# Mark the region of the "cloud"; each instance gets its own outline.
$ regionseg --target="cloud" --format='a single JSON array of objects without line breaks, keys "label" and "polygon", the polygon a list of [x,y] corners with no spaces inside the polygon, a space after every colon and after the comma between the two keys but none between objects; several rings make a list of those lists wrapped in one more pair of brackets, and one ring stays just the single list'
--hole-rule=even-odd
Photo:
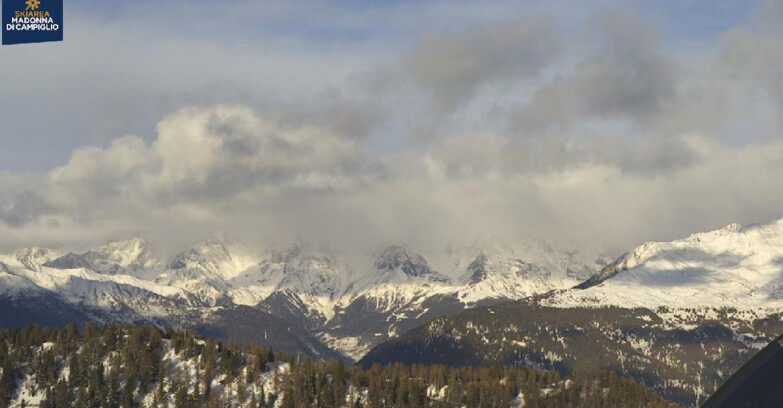
[{"label": "cloud", "polygon": [[[504,12],[510,8],[494,2],[488,10],[471,5],[402,5],[386,9],[358,8],[322,21],[323,4],[312,3],[314,9],[247,5],[241,21],[295,21],[306,26],[300,32],[282,33],[268,25],[221,31],[222,15],[203,28],[214,35],[169,32],[144,3],[124,11],[141,20],[111,19],[106,27],[77,23],[68,41],[49,53],[13,48],[1,78],[37,78],[41,81],[7,83],[0,109],[16,119],[3,127],[0,160],[7,169],[15,169],[13,160],[39,162],[29,173],[0,173],[0,249],[32,244],[76,245],[141,233],[175,251],[216,231],[230,231],[259,243],[303,239],[355,249],[395,243],[441,249],[449,242],[470,242],[482,236],[512,240],[524,234],[571,241],[617,253],[649,239],[670,239],[729,223],[765,221],[780,217],[783,111],[783,48],[775,18],[781,9],[771,0],[745,22],[720,32],[698,53],[684,55],[654,21],[631,10],[580,11]],[[220,8],[202,4],[190,10],[169,2],[165,8],[195,25]],[[149,27],[149,34],[128,34],[127,26]],[[61,62],[54,71],[44,63],[50,58]],[[82,8],[72,18],[90,20]],[[18,134],[30,135],[35,142],[21,142]],[[355,21],[358,14],[379,25]]]},{"label": "cloud", "polygon": [[656,33],[643,22],[632,14],[620,12],[604,12],[595,16],[589,26],[591,34],[588,55],[578,63],[571,73],[536,91],[531,102],[522,108],[513,124],[524,130],[536,132],[554,127],[569,127],[580,121],[595,119],[602,120],[617,120],[648,121],[654,119],[663,107],[675,98],[678,81],[676,62],[661,52]]},{"label": "cloud", "polygon": [[29,190],[24,190],[15,195],[14,199],[5,205],[0,211],[0,221],[11,227],[20,227],[35,220],[41,216],[49,212],[51,209],[43,199]]},{"label": "cloud", "polygon": [[408,60],[405,68],[416,84],[432,92],[438,106],[443,110],[451,110],[475,94],[481,86],[492,83],[536,78],[564,52],[564,43],[558,21],[553,18],[538,18],[503,23],[469,30],[425,35],[420,40]]},{"label": "cloud", "polygon": [[293,105],[284,105],[272,110],[271,115],[284,126],[298,126],[304,123],[314,125],[344,136],[356,139],[364,139],[371,138],[385,122],[387,116],[375,97],[367,94],[367,90],[361,88],[350,94],[336,87],[329,87],[324,91],[319,93],[315,97]]},{"label": "cloud", "polygon": [[[779,174],[783,167],[783,146],[778,142],[766,142],[739,148],[723,146],[700,134],[683,135],[673,144],[630,146],[612,139],[562,147],[569,156],[561,166],[524,165],[525,160],[547,160],[540,149],[521,157],[512,139],[494,133],[469,133],[453,139],[444,139],[427,152],[380,155],[365,151],[355,138],[337,135],[307,124],[291,129],[241,106],[219,106],[208,108],[184,108],[158,122],[158,137],[150,144],[135,136],[120,137],[105,148],[86,147],[75,151],[67,164],[4,189],[0,247],[56,241],[74,244],[139,232],[165,243],[173,251],[215,231],[228,230],[260,244],[301,238],[359,251],[396,241],[438,251],[449,242],[467,243],[484,236],[510,240],[529,235],[596,246],[603,250],[618,251],[653,237],[675,237],[733,221],[745,222],[781,216],[776,196],[783,188]],[[630,172],[627,167],[661,167],[660,161],[682,161],[668,166],[669,172]],[[666,153],[672,146],[686,152],[684,159]]]},{"label": "cloud", "polygon": [[77,2],[68,9],[69,30],[65,42],[54,44],[42,44],[38,47],[10,47],[4,53],[0,81],[6,96],[0,99],[0,110],[7,116],[0,133],[0,158],[5,168],[24,171],[49,170],[53,163],[63,163],[72,151],[86,145],[106,146],[119,135],[135,134],[149,141],[155,137],[154,124],[165,114],[185,106],[212,106],[218,104],[240,104],[267,111],[298,104],[304,99],[329,87],[342,85],[348,75],[367,58],[362,50],[342,45],[323,51],[310,41],[308,35],[286,35],[258,22],[293,11],[278,10],[272,5],[229,4],[211,5],[205,3],[159,2],[142,1],[128,7],[117,5],[119,14],[97,15],[94,5]]},{"label": "cloud", "polygon": [[[753,129],[766,138],[778,138],[783,127],[783,73],[780,68],[783,63],[783,43],[780,39],[783,33],[778,20],[783,17],[783,8],[778,1],[763,1],[753,17],[752,23],[733,28],[721,38],[720,52],[714,62],[716,68],[713,74],[717,80],[723,80],[731,84],[730,93],[734,116],[745,115],[756,124],[762,124]],[[737,117],[736,121],[743,120]]]},{"label": "cloud", "polygon": [[210,108],[185,108],[167,117],[158,124],[158,138],[149,144],[135,135],[118,138],[105,148],[87,147],[75,150],[67,164],[52,170],[28,187],[39,192],[35,194],[26,189],[5,197],[1,221],[9,227],[22,228],[29,224],[44,223],[53,218],[84,224],[85,228],[107,220],[127,222],[161,212],[175,212],[184,207],[189,209],[199,221],[216,216],[219,211],[236,207],[250,196],[250,205],[258,205],[266,200],[273,203],[281,196],[330,195],[355,189],[383,175],[383,168],[369,157],[353,139],[342,137],[310,126],[280,127],[277,123],[260,118],[250,109],[233,106],[218,106]]},{"label": "cloud", "polygon": [[65,166],[54,171],[53,182],[85,178],[113,180],[115,188],[142,188],[141,194],[159,197],[229,197],[259,185],[284,189],[303,189],[326,190],[349,188],[348,178],[352,173],[366,170],[362,149],[355,141],[309,126],[280,128],[277,123],[265,120],[248,108],[232,106],[219,106],[211,108],[185,108],[159,122],[157,139],[148,147],[139,138],[129,137],[117,140],[107,149],[88,148],[77,152]]}]

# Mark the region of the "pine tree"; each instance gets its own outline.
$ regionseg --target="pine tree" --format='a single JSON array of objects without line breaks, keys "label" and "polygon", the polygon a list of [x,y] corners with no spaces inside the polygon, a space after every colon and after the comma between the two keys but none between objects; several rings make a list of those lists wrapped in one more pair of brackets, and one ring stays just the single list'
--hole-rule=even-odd
[{"label": "pine tree", "polygon": [[55,405],[54,403],[55,408],[73,408],[74,397],[72,388],[69,385],[67,381],[63,379],[58,382],[56,386],[54,395]]},{"label": "pine tree", "polygon": [[215,375],[216,367],[216,345],[212,340],[208,340],[205,345],[202,355],[202,359],[204,367],[202,379],[203,385],[203,392],[207,399],[210,395],[212,382]]},{"label": "pine tree", "polygon": [[108,382],[104,397],[102,408],[119,408],[120,381],[119,376],[120,365],[119,361],[116,357],[112,362],[109,368]]},{"label": "pine tree", "polygon": [[16,372],[10,359],[8,356],[0,356],[2,360],[0,367],[2,373],[0,376],[0,407],[4,408],[7,407],[10,400],[14,395],[16,387]]},{"label": "pine tree", "polygon": [[[509,406],[518,395],[523,394],[526,408],[561,408],[575,406],[586,408],[617,408],[631,406],[650,408],[670,408],[675,407],[650,390],[611,371],[585,375],[577,371],[564,381],[558,373],[505,367],[475,367],[449,368],[444,366],[406,365],[374,366],[366,370],[356,365],[347,370],[342,361],[316,361],[282,353],[276,357],[289,363],[288,370],[282,370],[275,364],[267,364],[270,349],[251,346],[240,348],[233,344],[200,343],[192,332],[166,331],[171,345],[182,342],[178,358],[186,360],[181,367],[196,366],[196,377],[191,379],[189,369],[178,369],[171,362],[163,361],[162,333],[155,328],[109,325],[102,329],[86,326],[79,340],[75,328],[57,329],[30,327],[24,329],[0,330],[0,393],[6,406],[18,378],[29,376],[44,394],[39,407],[46,408],[75,407],[133,407],[147,405],[138,398],[146,394],[145,387],[157,387],[149,403],[155,407],[168,407],[172,400],[178,408],[255,408],[276,406],[293,407],[402,407],[409,408],[465,406]],[[275,393],[268,393],[260,379],[268,366],[274,370],[271,374]],[[212,381],[223,375],[222,386],[211,388]],[[347,392],[348,385],[365,396],[359,399],[356,392]],[[68,376],[61,375],[64,368],[71,370]],[[110,347],[101,344],[105,339],[114,346]],[[41,347],[47,340],[55,344]]]}]

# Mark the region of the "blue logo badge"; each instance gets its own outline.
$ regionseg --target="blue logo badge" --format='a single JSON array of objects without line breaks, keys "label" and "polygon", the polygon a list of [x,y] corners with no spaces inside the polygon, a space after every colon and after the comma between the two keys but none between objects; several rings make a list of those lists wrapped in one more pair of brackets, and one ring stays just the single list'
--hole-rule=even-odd
[{"label": "blue logo badge", "polygon": [[2,45],[59,41],[63,41],[63,0],[2,0]]}]

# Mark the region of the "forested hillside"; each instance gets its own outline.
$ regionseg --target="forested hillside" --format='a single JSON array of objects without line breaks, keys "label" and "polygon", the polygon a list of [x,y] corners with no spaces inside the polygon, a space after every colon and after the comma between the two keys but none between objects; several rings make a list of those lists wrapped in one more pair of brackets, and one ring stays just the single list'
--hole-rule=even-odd
[{"label": "forested hillside", "polygon": [[759,348],[783,330],[780,316],[760,318],[731,309],[714,310],[705,315],[702,310],[634,309],[616,307],[594,308],[562,308],[541,306],[531,301],[511,302],[464,312],[456,316],[442,317],[376,347],[358,363],[366,367],[376,364],[403,363],[465,365],[483,366],[501,364],[556,370],[564,375],[579,372],[609,370],[647,385],[668,399],[689,406],[699,406],[730,375],[755,354]]},{"label": "forested hillside", "polygon": [[507,367],[475,368],[450,368],[440,365],[406,365],[374,366],[368,369],[346,365],[340,360],[316,361],[273,351],[262,346],[226,344],[202,339],[188,331],[161,331],[156,328],[112,325],[99,328],[88,324],[80,331],[74,324],[60,330],[34,327],[0,331],[0,407],[38,407],[55,408],[78,407],[114,408],[149,407],[223,407],[240,408],[277,407],[486,407],[513,406],[558,408],[563,407],[676,407],[650,390],[628,379],[622,379],[611,373],[575,373],[571,378],[562,378],[556,372]]}]

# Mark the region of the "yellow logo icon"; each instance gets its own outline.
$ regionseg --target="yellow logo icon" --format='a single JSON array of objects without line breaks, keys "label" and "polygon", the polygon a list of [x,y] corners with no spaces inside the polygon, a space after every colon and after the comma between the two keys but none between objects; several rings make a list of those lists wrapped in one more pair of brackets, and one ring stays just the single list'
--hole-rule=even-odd
[{"label": "yellow logo icon", "polygon": [[40,0],[26,0],[25,4],[27,6],[25,10],[35,10],[39,8],[41,3]]}]

